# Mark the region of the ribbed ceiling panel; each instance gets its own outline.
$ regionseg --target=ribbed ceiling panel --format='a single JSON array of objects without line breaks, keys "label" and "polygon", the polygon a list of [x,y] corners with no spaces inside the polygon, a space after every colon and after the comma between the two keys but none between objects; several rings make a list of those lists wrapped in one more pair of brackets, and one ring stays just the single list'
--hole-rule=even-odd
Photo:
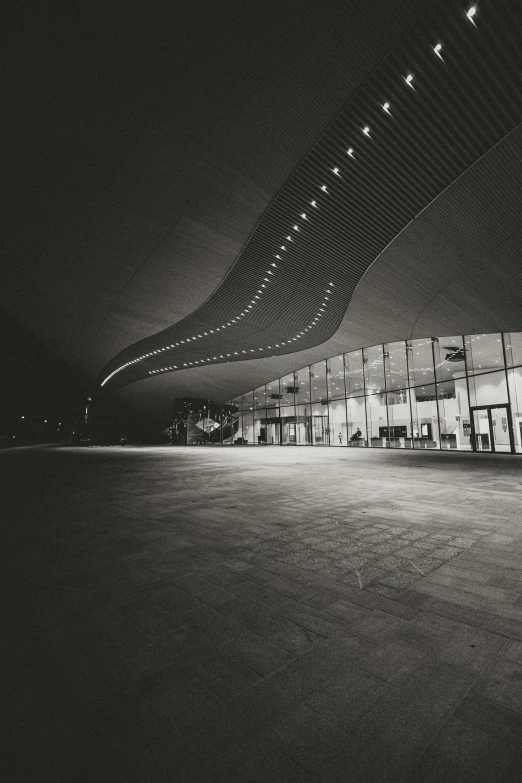
[{"label": "ribbed ceiling panel", "polygon": [[321,344],[338,329],[353,292],[368,267],[409,222],[475,162],[521,122],[522,62],[519,29],[511,4],[504,0],[481,3],[471,21],[460,3],[444,2],[396,48],[358,91],[292,175],[266,211],[231,270],[213,295],[193,314],[160,333],[132,345],[112,360],[99,375],[99,382],[115,388],[164,371],[283,354]]}]

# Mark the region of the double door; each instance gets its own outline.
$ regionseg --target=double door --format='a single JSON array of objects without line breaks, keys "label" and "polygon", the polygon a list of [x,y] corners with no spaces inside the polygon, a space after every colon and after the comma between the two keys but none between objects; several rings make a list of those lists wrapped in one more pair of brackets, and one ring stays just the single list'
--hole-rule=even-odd
[{"label": "double door", "polygon": [[514,453],[511,418],[509,406],[503,405],[494,405],[472,408],[470,409],[472,420],[472,446],[474,451],[508,453]]}]

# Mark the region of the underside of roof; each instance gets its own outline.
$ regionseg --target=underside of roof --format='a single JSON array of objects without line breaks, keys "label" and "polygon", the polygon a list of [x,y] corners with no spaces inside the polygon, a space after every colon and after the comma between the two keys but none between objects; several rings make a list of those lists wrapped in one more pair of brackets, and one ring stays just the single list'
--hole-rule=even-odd
[{"label": "underside of roof", "polygon": [[[78,97],[68,120],[56,123],[65,143],[37,161],[38,144],[26,182],[13,180],[13,226],[5,236],[3,286],[6,305],[45,342],[89,378],[130,402],[166,414],[171,397],[189,395],[226,399],[312,361],[383,340],[459,331],[520,329],[520,211],[522,58],[513,5],[503,0],[478,4],[475,13],[453,0],[437,4],[400,1],[305,6],[298,21],[276,11],[253,26],[251,17],[235,19],[222,7],[212,31],[204,24],[198,39],[192,8],[182,9],[175,43],[163,32],[152,55],[155,18],[138,38],[127,35],[112,83],[107,70],[113,63],[102,38],[97,69],[107,84],[85,76],[86,102],[104,104],[90,124]],[[87,61],[97,30],[72,34],[74,56]],[[65,78],[50,104],[72,90]],[[27,221],[19,221],[24,197]],[[26,79],[43,79],[27,68]],[[32,200],[27,197],[33,174]]]}]

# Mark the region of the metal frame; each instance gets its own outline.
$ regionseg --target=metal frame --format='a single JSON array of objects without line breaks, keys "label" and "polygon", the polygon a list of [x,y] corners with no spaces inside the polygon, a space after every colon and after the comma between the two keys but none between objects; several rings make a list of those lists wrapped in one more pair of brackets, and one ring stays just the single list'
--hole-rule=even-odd
[{"label": "metal frame", "polygon": [[497,452],[495,446],[494,433],[491,412],[494,409],[505,408],[507,415],[507,421],[510,444],[510,455],[515,453],[512,423],[511,406],[509,402],[470,407],[470,412],[472,436],[472,450],[476,453],[480,453],[476,446],[476,434],[474,415],[475,411],[486,410],[488,416],[489,436],[491,448],[489,450],[490,453],[509,453],[507,452]]}]

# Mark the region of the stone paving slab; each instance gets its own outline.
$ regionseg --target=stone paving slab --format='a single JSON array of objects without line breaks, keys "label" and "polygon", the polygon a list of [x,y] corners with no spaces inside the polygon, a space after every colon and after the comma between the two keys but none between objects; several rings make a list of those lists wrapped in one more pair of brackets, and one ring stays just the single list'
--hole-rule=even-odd
[{"label": "stone paving slab", "polygon": [[522,736],[522,460],[479,455],[296,448],[127,448],[29,449],[0,452],[0,464],[10,495],[5,497],[5,631],[3,639],[9,720],[5,741],[14,780],[207,781],[340,781],[354,783],[470,783],[520,780]]}]

